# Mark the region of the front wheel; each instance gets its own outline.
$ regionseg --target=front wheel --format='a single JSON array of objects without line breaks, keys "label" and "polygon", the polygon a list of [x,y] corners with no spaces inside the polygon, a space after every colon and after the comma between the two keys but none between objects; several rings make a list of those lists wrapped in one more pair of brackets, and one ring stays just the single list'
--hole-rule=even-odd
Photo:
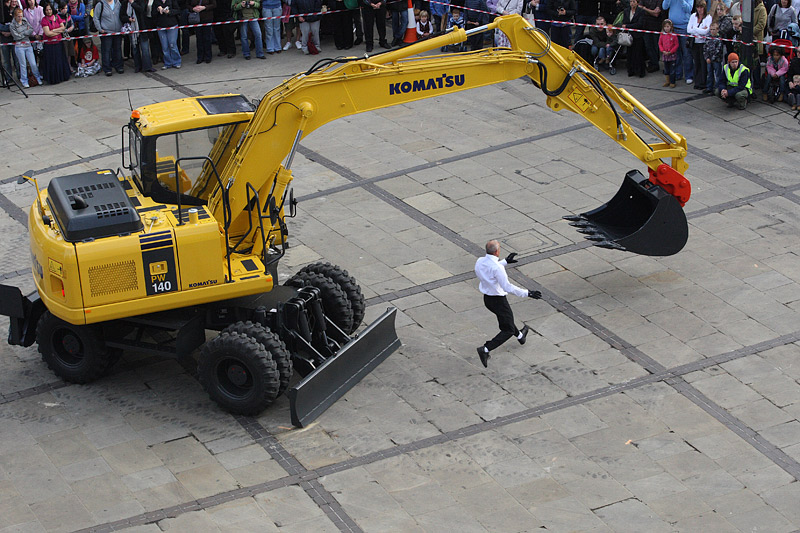
[{"label": "front wheel", "polygon": [[278,394],[280,385],[277,367],[270,353],[256,340],[243,334],[235,332],[224,332],[205,344],[199,356],[198,373],[199,381],[212,400],[229,412],[240,415],[257,415],[272,403]]},{"label": "front wheel", "polygon": [[38,347],[44,361],[47,365],[56,375],[69,382],[82,384],[91,382],[101,377],[112,364],[112,359],[109,355],[104,343],[100,326],[93,325],[75,325],[65,322],[46,310],[39,320],[36,332]]},{"label": "front wheel", "polygon": [[303,267],[299,272],[311,272],[320,274],[334,281],[342,290],[348,298],[351,308],[353,316],[351,327],[345,331],[348,335],[352,334],[362,323],[365,313],[366,306],[364,297],[358,284],[355,278],[348,273],[348,271],[341,268],[328,262],[317,262]]}]

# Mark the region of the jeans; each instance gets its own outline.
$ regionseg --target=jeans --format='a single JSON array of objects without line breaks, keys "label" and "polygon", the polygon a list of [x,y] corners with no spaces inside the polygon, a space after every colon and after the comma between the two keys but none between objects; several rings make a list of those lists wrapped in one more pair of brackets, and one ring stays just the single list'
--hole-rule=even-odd
[{"label": "jeans", "polygon": [[600,60],[605,59],[608,55],[608,51],[604,45],[603,47],[591,46],[591,52],[592,56]]},{"label": "jeans", "polygon": [[675,84],[676,80],[676,76],[675,72],[676,66],[676,61],[664,61],[664,74],[670,77],[669,78],[670,84]]},{"label": "jeans", "polygon": [[408,24],[408,13],[406,9],[402,11],[392,11],[392,22],[393,40],[393,44],[398,43],[403,41],[406,28]]},{"label": "jeans", "polygon": [[38,70],[32,46],[28,45],[29,46],[14,46],[14,50],[20,69],[20,80],[23,86],[28,86],[28,67],[29,65],[33,75],[41,85],[42,81],[42,78]]},{"label": "jeans", "polygon": [[[680,35],[678,35],[679,45],[677,52],[676,67],[676,79],[681,79],[685,77],[687,79],[693,79],[694,75],[694,68],[692,54],[691,50],[687,46],[687,37]],[[681,28],[675,27],[673,31],[677,34],[686,34],[687,32],[686,28]]]},{"label": "jeans", "polygon": [[242,53],[245,58],[250,57],[250,49],[248,39],[248,29],[253,35],[256,51],[256,56],[260,58],[264,56],[262,41],[262,37],[259,23],[255,20],[250,20],[241,22],[240,27],[240,37],[242,48]]},{"label": "jeans", "polygon": [[281,45],[281,22],[280,17],[282,13],[282,7],[271,8],[263,7],[262,10],[262,17],[277,17],[272,19],[264,21],[266,49],[267,52],[277,52],[282,50]]},{"label": "jeans", "polygon": [[152,63],[150,50],[149,35],[145,34],[138,34],[135,44],[131,38],[131,46],[135,69],[138,73],[143,70],[146,72],[152,70]]},{"label": "jeans", "polygon": [[774,84],[778,85],[780,92],[777,94],[781,95],[786,94],[787,90],[787,83],[785,74],[781,76],[775,81],[766,71],[763,79],[762,90],[764,94],[768,93],[770,85]]},{"label": "jeans", "polygon": [[101,60],[103,72],[110,73],[113,68],[120,72],[124,69],[124,64],[122,57],[122,35],[106,36],[101,34],[100,38],[101,44]]},{"label": "jeans", "polygon": [[713,91],[719,89],[720,86],[724,86],[722,67],[722,62],[712,62],[710,63],[706,63],[706,89]]},{"label": "jeans", "polygon": [[181,66],[181,57],[177,42],[178,38],[178,28],[163,28],[158,30],[159,39],[161,44],[164,61],[164,66],[167,68],[172,68]]}]

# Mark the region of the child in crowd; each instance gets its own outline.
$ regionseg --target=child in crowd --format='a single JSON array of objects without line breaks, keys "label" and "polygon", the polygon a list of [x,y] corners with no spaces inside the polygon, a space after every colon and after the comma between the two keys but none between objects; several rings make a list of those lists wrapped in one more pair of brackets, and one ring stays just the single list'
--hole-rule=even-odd
[{"label": "child in crowd", "polygon": [[84,38],[79,45],[79,60],[77,77],[86,77],[94,75],[102,68],[99,60],[100,56],[97,48],[94,44],[91,38]]},{"label": "child in crowd", "polygon": [[[460,28],[465,28],[465,21],[461,12],[461,9],[457,6],[453,5],[450,10],[450,14],[447,20],[447,25],[446,27],[448,30],[455,27]],[[441,51],[444,52],[448,51],[448,47],[452,51],[465,51],[466,47],[462,42],[461,44],[442,47]]]},{"label": "child in crowd", "polygon": [[787,92],[789,104],[792,106],[792,110],[800,110],[800,47],[797,48],[795,57],[791,62],[787,73],[788,87]]},{"label": "child in crowd", "polygon": [[789,67],[788,61],[783,54],[783,49],[777,46],[773,46],[769,57],[766,63],[766,72],[764,76],[762,87],[764,101],[768,101],[770,97],[770,87],[777,88],[778,92],[777,101],[782,102],[787,88],[786,77]]},{"label": "child in crowd", "polygon": [[679,44],[678,37],[673,33],[674,25],[670,19],[665,19],[662,24],[662,31],[659,37],[658,43],[664,65],[665,82],[662,87],[669,87],[674,88],[676,85],[676,79],[675,62],[677,58],[677,53]]},{"label": "child in crowd", "polygon": [[419,12],[419,20],[416,25],[417,40],[423,40],[429,38],[433,32],[433,23],[429,20],[429,16],[427,11],[423,10]]},{"label": "child in crowd", "polygon": [[714,94],[715,89],[721,90],[724,85],[722,78],[723,43],[719,38],[719,23],[712,22],[709,29],[709,36],[703,44],[703,57],[706,63],[706,87],[703,92],[707,94]]},{"label": "child in crowd", "polygon": [[791,109],[794,110],[800,109],[800,74],[794,74],[792,80],[788,82],[788,89],[787,94],[788,98],[788,102],[791,106]]}]

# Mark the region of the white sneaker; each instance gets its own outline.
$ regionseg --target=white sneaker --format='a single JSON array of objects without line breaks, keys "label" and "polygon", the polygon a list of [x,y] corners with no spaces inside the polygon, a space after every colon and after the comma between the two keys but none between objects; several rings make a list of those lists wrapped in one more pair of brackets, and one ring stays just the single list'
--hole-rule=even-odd
[{"label": "white sneaker", "polygon": [[23,88],[30,88],[30,87],[28,83],[24,83],[22,84]]},{"label": "white sneaker", "polygon": [[291,47],[291,43],[292,42],[288,41],[287,42],[283,47],[283,51],[288,51]]},{"label": "white sneaker", "polygon": [[300,41],[296,41],[295,44],[297,49],[302,50],[302,45]]},{"label": "white sneaker", "polygon": [[686,81],[686,84],[692,84],[694,80],[692,78],[688,78],[684,81]]},{"label": "white sneaker", "polygon": [[310,54],[309,50],[306,48],[307,49],[302,49],[303,54],[308,55]]},{"label": "white sneaker", "polygon": [[322,53],[322,51],[323,51],[321,47],[317,47],[317,49],[318,53]]}]

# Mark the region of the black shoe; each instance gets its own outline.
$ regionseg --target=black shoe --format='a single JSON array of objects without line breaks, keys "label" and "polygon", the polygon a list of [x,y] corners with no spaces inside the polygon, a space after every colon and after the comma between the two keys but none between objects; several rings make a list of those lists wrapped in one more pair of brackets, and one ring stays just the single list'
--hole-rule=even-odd
[{"label": "black shoe", "polygon": [[524,325],[524,326],[520,332],[522,335],[521,339],[518,336],[517,341],[518,339],[519,344],[523,345],[525,344],[527,335],[530,329],[527,325]]},{"label": "black shoe", "polygon": [[112,76],[114,74],[110,71],[106,72],[105,71],[105,75],[108,77]]},{"label": "black shoe", "polygon": [[196,62],[196,64],[200,64],[203,63],[203,59],[197,59]]},{"label": "black shoe", "polygon": [[488,368],[488,361],[490,357],[490,353],[486,350],[484,346],[482,346],[477,348],[477,350],[480,360],[484,367]]},{"label": "black shoe", "polygon": [[124,70],[122,69],[116,69],[116,72],[119,74],[123,74],[124,72]]},{"label": "black shoe", "polygon": [[373,46],[371,45],[367,45],[366,48],[366,52],[369,53],[373,51]]},{"label": "black shoe", "polygon": [[379,44],[382,47],[386,49],[391,49],[392,47],[384,40],[385,41],[380,41]]},{"label": "black shoe", "polygon": [[363,41],[362,37],[357,37],[354,42],[353,45],[356,46],[361,45]]},{"label": "black shoe", "polygon": [[250,60],[250,56],[245,56],[244,59],[246,60]]},{"label": "black shoe", "polygon": [[233,58],[234,56],[235,58],[235,54],[228,54],[227,57],[229,59]]},{"label": "black shoe", "polygon": [[221,57],[226,55],[226,52],[224,52],[220,51],[217,55],[217,57]]}]

